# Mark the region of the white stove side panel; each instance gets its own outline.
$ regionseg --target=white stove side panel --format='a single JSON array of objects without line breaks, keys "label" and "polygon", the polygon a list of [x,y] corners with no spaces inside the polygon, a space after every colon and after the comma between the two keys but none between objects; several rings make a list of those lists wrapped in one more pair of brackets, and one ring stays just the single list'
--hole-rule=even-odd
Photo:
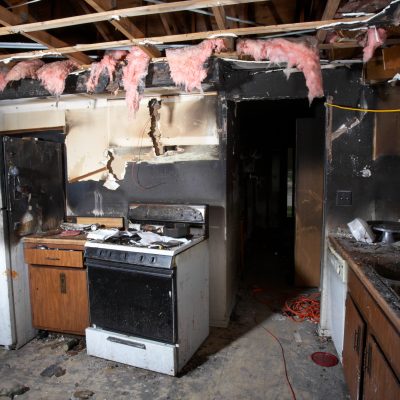
[{"label": "white stove side panel", "polygon": [[176,353],[176,347],[172,345],[116,333],[96,328],[87,328],[85,331],[86,335],[87,353],[89,355],[98,357],[117,362],[174,376],[177,372]]},{"label": "white stove side panel", "polygon": [[178,372],[185,365],[207,337],[209,333],[209,260],[208,241],[205,240],[177,255],[175,259],[177,274],[177,302],[178,324]]}]

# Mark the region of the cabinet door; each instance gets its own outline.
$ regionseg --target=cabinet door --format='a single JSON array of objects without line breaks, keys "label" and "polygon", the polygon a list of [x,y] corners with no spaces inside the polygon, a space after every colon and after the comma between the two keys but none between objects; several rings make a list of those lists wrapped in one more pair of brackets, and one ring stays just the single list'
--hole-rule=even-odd
[{"label": "cabinet door", "polygon": [[343,362],[344,373],[352,400],[356,400],[360,399],[360,387],[363,356],[363,347],[365,332],[365,324],[349,295],[348,294],[346,301],[345,331],[344,335]]},{"label": "cabinet door", "polygon": [[89,327],[87,285],[86,270],[71,269],[42,266],[35,266],[29,265],[32,312],[33,324],[35,328],[71,333],[84,334],[85,327]]},{"label": "cabinet door", "polygon": [[[368,334],[365,351],[365,359],[364,366],[365,364],[364,385],[364,393],[363,400],[400,399],[400,385],[392,370],[383,355],[374,338]],[[396,351],[398,350],[394,349],[392,350]]]}]

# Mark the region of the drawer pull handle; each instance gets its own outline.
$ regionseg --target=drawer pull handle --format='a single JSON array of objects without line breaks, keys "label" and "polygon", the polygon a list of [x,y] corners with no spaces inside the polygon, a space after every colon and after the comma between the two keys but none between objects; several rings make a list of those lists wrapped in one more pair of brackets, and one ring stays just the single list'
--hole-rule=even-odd
[{"label": "drawer pull handle", "polygon": [[369,374],[367,375],[371,376],[372,356],[372,349],[371,344],[368,343],[368,344],[365,351],[365,371]]},{"label": "drawer pull handle", "polygon": [[360,333],[361,329],[359,326],[356,331],[355,329],[354,336],[354,340],[353,349],[358,353],[359,353],[360,347],[360,341],[361,337]]},{"label": "drawer pull handle", "polygon": [[65,273],[60,273],[60,291],[62,294],[66,294],[67,293],[66,282],[66,277]]},{"label": "drawer pull handle", "polygon": [[62,259],[55,257],[45,257],[46,260],[59,261]]},{"label": "drawer pull handle", "polygon": [[107,341],[109,341],[115,343],[126,345],[137,348],[145,350],[146,348],[146,346],[144,344],[136,342],[134,342],[122,339],[109,336],[108,338],[107,336]]}]

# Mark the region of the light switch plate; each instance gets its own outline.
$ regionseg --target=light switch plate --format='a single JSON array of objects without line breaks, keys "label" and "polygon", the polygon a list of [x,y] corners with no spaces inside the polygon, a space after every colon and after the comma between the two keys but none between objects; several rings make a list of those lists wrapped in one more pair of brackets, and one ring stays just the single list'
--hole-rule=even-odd
[{"label": "light switch plate", "polygon": [[351,206],[352,204],[352,191],[346,190],[338,190],[336,193],[336,205],[339,206]]}]

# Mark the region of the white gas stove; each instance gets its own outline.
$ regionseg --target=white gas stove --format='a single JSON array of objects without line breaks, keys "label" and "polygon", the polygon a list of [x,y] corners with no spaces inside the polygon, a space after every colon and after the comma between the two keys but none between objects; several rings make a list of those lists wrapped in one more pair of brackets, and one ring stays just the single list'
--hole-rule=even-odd
[{"label": "white gas stove", "polygon": [[209,260],[207,234],[207,206],[151,204],[133,204],[129,207],[128,218],[134,227],[155,225],[172,227],[168,232],[178,232],[182,224],[187,224],[188,230],[185,238],[172,238],[158,237],[147,234],[141,235],[142,231],[132,230],[120,233],[104,241],[96,240],[88,241],[85,246],[85,260],[88,271],[88,279],[91,327],[86,330],[87,354],[176,376],[208,335],[209,329],[209,307],[208,270]]}]

